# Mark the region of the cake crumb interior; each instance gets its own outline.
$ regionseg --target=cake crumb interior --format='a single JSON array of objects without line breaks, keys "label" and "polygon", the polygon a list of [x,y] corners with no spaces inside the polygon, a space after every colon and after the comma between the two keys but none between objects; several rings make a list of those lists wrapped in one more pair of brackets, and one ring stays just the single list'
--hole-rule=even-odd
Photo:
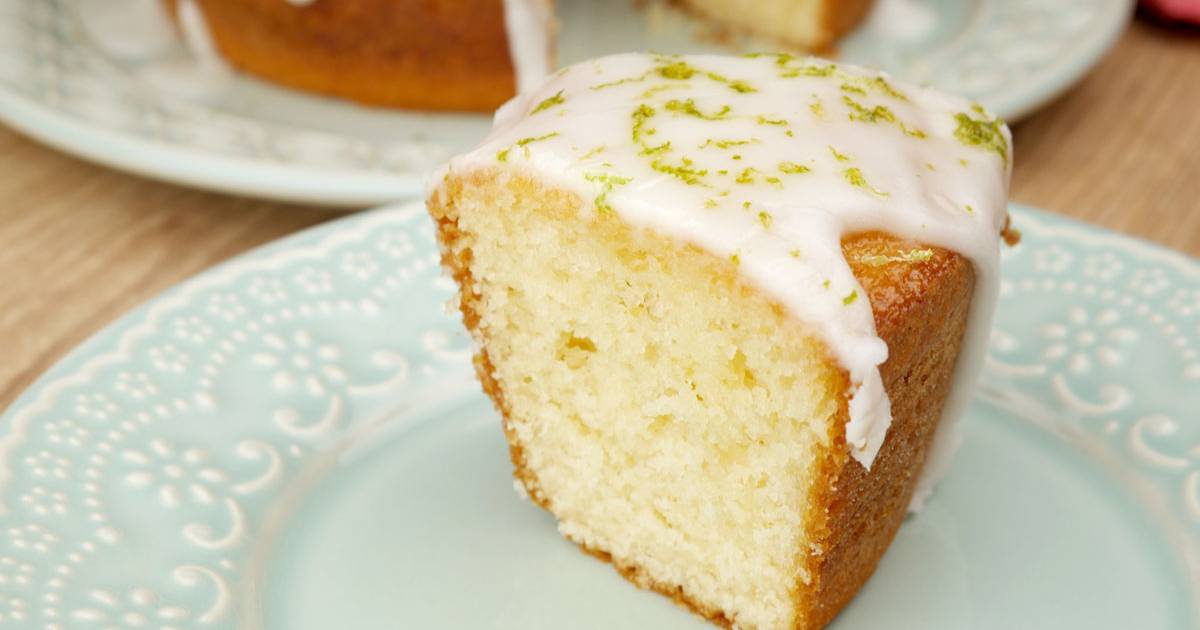
[{"label": "cake crumb interior", "polygon": [[626,224],[571,195],[502,170],[449,181],[442,199],[430,208],[451,236],[449,256],[463,281],[470,326],[487,349],[485,382],[491,381],[500,394],[518,474],[534,499],[557,515],[562,533],[590,550],[610,555],[615,565],[641,585],[679,595],[704,614],[744,628],[794,628],[799,589],[811,579],[803,570],[815,536],[806,530],[805,509],[817,478],[818,457],[831,446],[844,410],[845,378],[819,340],[769,299],[738,279],[736,263]]}]

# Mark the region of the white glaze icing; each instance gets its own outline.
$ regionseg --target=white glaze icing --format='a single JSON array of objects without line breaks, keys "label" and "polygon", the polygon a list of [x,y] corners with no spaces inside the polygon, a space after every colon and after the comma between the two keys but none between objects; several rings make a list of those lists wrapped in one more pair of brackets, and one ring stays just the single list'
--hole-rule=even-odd
[{"label": "white glaze icing", "polygon": [[533,90],[542,82],[552,69],[552,52],[553,12],[548,0],[503,0],[507,38],[512,62],[516,76],[517,90],[523,92]]},{"label": "white glaze icing", "polygon": [[[853,458],[869,469],[886,434],[892,411],[877,367],[887,359],[888,348],[876,333],[871,308],[841,251],[843,235],[875,229],[961,253],[973,262],[978,276],[966,337],[926,480],[941,472],[957,439],[956,420],[961,415],[980,371],[998,287],[999,234],[1005,223],[1011,140],[1007,129],[969,102],[859,68],[809,58],[692,56],[678,57],[626,54],[576,64],[506,104],[496,114],[493,130],[477,148],[450,161],[431,177],[430,186],[438,187],[448,174],[500,166],[523,171],[594,201],[588,211],[612,211],[632,225],[674,237],[736,261],[745,279],[770,295],[819,334],[854,383],[845,435]],[[991,148],[955,136],[966,119],[967,129],[986,130],[996,142]],[[931,481],[923,485],[915,506],[923,499]]]}]

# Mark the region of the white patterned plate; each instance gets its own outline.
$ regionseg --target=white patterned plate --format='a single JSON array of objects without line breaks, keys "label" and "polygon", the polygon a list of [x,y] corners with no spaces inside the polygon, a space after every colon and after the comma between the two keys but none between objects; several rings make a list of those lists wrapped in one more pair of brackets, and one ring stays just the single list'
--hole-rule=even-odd
[{"label": "white patterned plate", "polygon": [[[265,247],[175,288],[111,325],[53,367],[0,418],[0,628],[268,628],[281,630],[427,628],[704,628],[705,624],[662,598],[638,590],[558,536],[552,518],[515,496],[498,418],[470,375],[468,341],[443,304],[453,291],[439,271],[429,222],[419,203],[350,217]],[[1172,252],[1027,209],[1012,212],[1025,240],[1005,256],[1003,291],[985,387],[969,411],[965,448],[923,514],[906,522],[874,578],[834,625],[838,628],[1195,628],[1200,596],[1200,263]]]},{"label": "white patterned plate", "polygon": [[[424,174],[445,158],[474,144],[488,130],[488,116],[382,111],[291,91],[208,67],[189,55],[161,13],[160,0],[0,0],[0,119],[49,145],[100,163],[169,181],[233,193],[301,202],[361,207],[419,195]],[[1064,90],[1085,73],[1121,32],[1133,5],[1133,0],[881,0],[871,20],[842,45],[842,59],[886,68],[897,75],[977,98],[1008,118],[1020,117]],[[561,58],[566,63],[613,52],[644,50],[690,52],[731,50],[696,37],[696,22],[651,4],[649,17],[632,13],[632,0],[565,0]],[[772,44],[745,40],[739,47],[762,50]]]}]

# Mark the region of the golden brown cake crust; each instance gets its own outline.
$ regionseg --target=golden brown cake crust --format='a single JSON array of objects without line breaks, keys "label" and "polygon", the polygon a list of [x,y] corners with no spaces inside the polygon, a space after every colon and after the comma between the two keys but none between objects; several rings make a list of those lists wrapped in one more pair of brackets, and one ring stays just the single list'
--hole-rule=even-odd
[{"label": "golden brown cake crust", "polygon": [[[810,499],[805,520],[824,535],[823,554],[808,556],[809,571],[815,577],[810,589],[802,589],[800,607],[810,612],[806,628],[823,628],[850,601],[873,572],[903,520],[948,395],[974,289],[974,269],[964,257],[934,247],[929,261],[872,266],[861,261],[867,255],[893,255],[922,246],[878,233],[856,236],[843,240],[843,252],[870,299],[878,334],[888,345],[889,357],[880,370],[892,406],[893,422],[869,473],[842,448],[832,449],[825,475],[833,484],[828,491]],[[844,445],[844,424],[840,424],[839,442]]]},{"label": "golden brown cake crust", "polygon": [[[292,87],[345,98],[365,104],[431,110],[492,111],[515,93],[515,77],[508,46],[501,0],[425,0],[420,2],[389,0],[334,0],[299,7],[283,0],[196,0],[204,15],[213,40],[224,58],[237,69]],[[164,0],[173,12],[178,0]]]},{"label": "golden brown cake crust", "polygon": [[[793,592],[805,620],[795,627],[804,630],[825,627],[868,580],[903,520],[940,417],[965,329],[975,280],[972,264],[958,254],[932,247],[929,260],[876,265],[862,260],[868,256],[894,256],[923,246],[876,232],[844,238],[842,251],[871,302],[878,334],[889,346],[889,358],[880,369],[892,405],[893,421],[870,472],[850,457],[845,442],[846,401],[834,430],[834,444],[819,474],[831,483],[817,489],[803,508],[807,530],[818,532],[821,554],[804,554],[811,585],[797,584]],[[443,262],[460,287],[472,287],[470,249],[450,247],[462,237],[449,201],[457,187],[482,184],[489,174],[477,171],[429,200],[443,254]],[[551,512],[551,506],[528,467],[521,444],[511,426],[510,414],[485,346],[480,348],[473,362],[483,388],[501,414],[516,478],[524,485],[534,503]],[[720,626],[731,627],[727,612],[705,606],[676,585],[656,582],[636,566],[613,566],[632,583],[661,593]],[[472,332],[477,332],[481,296],[462,294],[459,304],[465,324]],[[610,554],[581,545],[591,555],[613,563]]]}]

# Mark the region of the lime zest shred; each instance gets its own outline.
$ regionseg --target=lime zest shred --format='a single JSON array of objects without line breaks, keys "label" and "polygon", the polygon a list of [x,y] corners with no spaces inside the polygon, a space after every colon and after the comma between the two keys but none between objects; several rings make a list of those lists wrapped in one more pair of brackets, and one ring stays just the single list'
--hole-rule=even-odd
[{"label": "lime zest shred", "polygon": [[638,154],[641,156],[657,155],[671,150],[671,142],[668,141],[660,145],[654,146],[649,146],[643,145],[643,150]]},{"label": "lime zest shred", "polygon": [[803,174],[811,172],[811,168],[807,166],[793,162],[787,161],[778,163],[778,169],[781,173],[788,174]]},{"label": "lime zest shred", "polygon": [[754,179],[754,174],[759,173],[759,171],[751,166],[742,170],[740,174],[736,177],[735,182],[742,184],[746,184],[753,183]]},{"label": "lime zest shred", "polygon": [[897,90],[881,76],[877,76],[869,81],[870,86],[887,95],[898,100],[907,102],[909,100],[907,96]]},{"label": "lime zest shred", "polygon": [[632,117],[634,122],[632,129],[632,138],[635,143],[640,143],[642,134],[651,135],[645,127],[647,120],[655,115],[656,111],[651,107],[643,103],[633,112]]},{"label": "lime zest shred", "polygon": [[814,101],[810,103],[809,108],[815,117],[823,120],[825,117],[825,113],[823,103],[814,95]]},{"label": "lime zest shred", "polygon": [[652,86],[643,92],[639,97],[643,99],[647,99],[661,92],[679,89],[689,89],[690,85],[677,83],[673,84],[667,84],[665,83]]},{"label": "lime zest shred", "polygon": [[954,115],[957,125],[954,134],[955,138],[966,146],[997,153],[1007,165],[1009,148],[1004,135],[1004,122],[997,118],[990,118],[983,114],[977,120],[966,113],[961,112]]},{"label": "lime zest shred", "polygon": [[894,124],[906,135],[922,139],[928,137],[923,131],[909,127],[903,122],[896,118],[893,112],[885,106],[877,105],[872,108],[868,108],[847,95],[843,95],[843,101],[852,111],[849,115],[850,120],[870,123],[883,122]]},{"label": "lime zest shred", "polygon": [[616,80],[589,86],[589,89],[594,90],[600,90],[625,84],[645,81],[653,72],[653,70],[645,72],[641,75]]},{"label": "lime zest shred", "polygon": [[717,140],[709,139],[697,148],[703,149],[712,146],[714,146],[720,149],[728,149],[734,147],[760,143],[762,141],[756,138],[752,138],[748,140]]},{"label": "lime zest shred", "polygon": [[529,154],[527,147],[530,144],[546,140],[560,135],[559,132],[553,132],[540,136],[522,138],[512,145],[496,153],[496,159],[501,162],[507,162],[510,153],[512,149],[517,147],[525,149],[525,154],[527,158]]},{"label": "lime zest shred", "polygon": [[607,201],[607,196],[615,187],[625,185],[632,181],[632,178],[604,173],[585,173],[584,177],[586,181],[598,183],[602,184],[603,188],[594,200],[594,205],[597,211],[602,213],[607,212],[612,212],[613,208]]},{"label": "lime zest shred", "polygon": [[672,112],[693,116],[705,120],[720,120],[725,119],[732,110],[729,105],[723,105],[720,110],[715,113],[708,114],[700,110],[696,105],[694,99],[689,98],[684,101],[674,100],[668,101],[664,106],[665,109]]},{"label": "lime zest shred", "polygon": [[656,159],[651,162],[651,168],[656,171],[673,176],[690,185],[706,185],[702,179],[708,174],[707,169],[698,169],[693,167],[693,162],[691,159],[684,157],[679,165],[667,164],[660,159]]},{"label": "lime zest shred", "polygon": [[878,196],[884,197],[891,196],[886,192],[875,188],[871,186],[859,168],[854,167],[843,170],[843,176],[847,182],[854,186],[867,191]]},{"label": "lime zest shred", "polygon": [[564,90],[559,90],[556,94],[541,101],[530,113],[530,116],[559,105],[562,105],[565,101],[563,96]]},{"label": "lime zest shred", "polygon": [[586,153],[582,155],[579,159],[584,160],[594,157],[607,150],[608,146],[602,144],[592,149]]}]

